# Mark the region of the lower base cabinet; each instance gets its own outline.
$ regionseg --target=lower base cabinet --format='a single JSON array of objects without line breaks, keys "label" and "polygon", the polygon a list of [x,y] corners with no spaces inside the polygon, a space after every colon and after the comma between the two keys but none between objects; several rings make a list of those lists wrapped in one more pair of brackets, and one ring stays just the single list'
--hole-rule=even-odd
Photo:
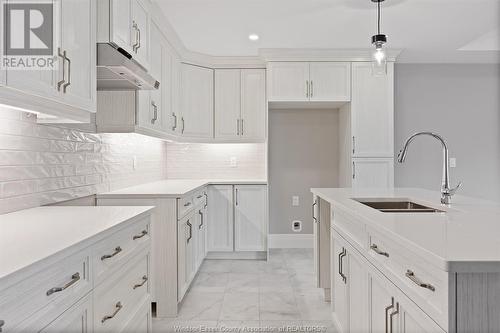
[{"label": "lower base cabinet", "polygon": [[[87,295],[77,303],[67,310],[59,317],[50,324],[40,331],[44,333],[57,332],[80,333],[86,333],[93,332],[92,299],[91,295]],[[146,330],[141,332],[147,332]]]},{"label": "lower base cabinet", "polygon": [[339,234],[334,229],[331,234],[332,282],[332,305],[334,324],[339,332],[406,333],[441,333],[445,331],[440,327],[375,267],[354,248]]},{"label": "lower base cabinet", "polygon": [[210,210],[208,215],[207,238],[207,249],[209,257],[220,258],[237,258],[239,254],[250,257],[254,254],[265,253],[267,249],[268,219],[267,196],[267,185],[213,185],[209,186]]}]

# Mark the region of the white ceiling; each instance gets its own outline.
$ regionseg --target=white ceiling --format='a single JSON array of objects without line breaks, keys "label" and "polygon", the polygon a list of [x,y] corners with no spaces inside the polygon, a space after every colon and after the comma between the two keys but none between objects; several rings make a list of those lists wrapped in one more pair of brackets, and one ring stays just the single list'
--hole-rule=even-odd
[{"label": "white ceiling", "polygon": [[[257,55],[259,48],[370,48],[370,38],[376,31],[376,5],[369,0],[156,0],[160,7],[186,47],[190,50],[216,56],[248,56]],[[388,35],[388,47],[404,49],[399,59],[402,62],[500,62],[499,36],[500,24],[500,0],[386,0],[382,5],[382,32]],[[248,40],[249,33],[257,33],[261,39],[255,43]]]}]

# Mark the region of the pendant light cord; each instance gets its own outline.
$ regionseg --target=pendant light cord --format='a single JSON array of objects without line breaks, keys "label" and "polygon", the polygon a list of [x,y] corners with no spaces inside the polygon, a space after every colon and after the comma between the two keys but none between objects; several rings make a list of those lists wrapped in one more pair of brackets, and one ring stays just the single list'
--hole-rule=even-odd
[{"label": "pendant light cord", "polygon": [[382,1],[377,1],[378,13],[378,21],[377,25],[378,27],[378,33],[380,36],[380,23],[381,17],[380,6],[380,2]]}]

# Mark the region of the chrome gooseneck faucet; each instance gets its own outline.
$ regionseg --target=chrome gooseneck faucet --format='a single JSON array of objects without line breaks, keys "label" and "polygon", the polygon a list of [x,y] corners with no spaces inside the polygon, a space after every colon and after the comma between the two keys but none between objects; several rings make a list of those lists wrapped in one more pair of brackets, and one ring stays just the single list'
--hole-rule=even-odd
[{"label": "chrome gooseneck faucet", "polygon": [[404,163],[405,161],[409,145],[417,136],[424,135],[430,136],[438,140],[442,144],[443,150],[443,168],[441,190],[441,204],[450,204],[451,198],[462,185],[461,181],[455,188],[450,188],[449,165],[449,156],[448,149],[447,145],[445,141],[440,135],[430,132],[419,132],[409,137],[406,141],[403,148],[399,153],[397,159],[399,163]]}]

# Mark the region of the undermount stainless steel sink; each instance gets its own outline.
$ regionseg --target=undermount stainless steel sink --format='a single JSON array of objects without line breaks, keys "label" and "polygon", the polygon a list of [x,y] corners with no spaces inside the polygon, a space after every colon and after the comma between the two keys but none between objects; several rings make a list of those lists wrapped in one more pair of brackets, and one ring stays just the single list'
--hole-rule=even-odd
[{"label": "undermount stainless steel sink", "polygon": [[419,204],[409,201],[384,200],[382,201],[373,201],[361,199],[353,199],[356,201],[360,202],[360,203],[385,213],[441,213],[444,211]]}]

